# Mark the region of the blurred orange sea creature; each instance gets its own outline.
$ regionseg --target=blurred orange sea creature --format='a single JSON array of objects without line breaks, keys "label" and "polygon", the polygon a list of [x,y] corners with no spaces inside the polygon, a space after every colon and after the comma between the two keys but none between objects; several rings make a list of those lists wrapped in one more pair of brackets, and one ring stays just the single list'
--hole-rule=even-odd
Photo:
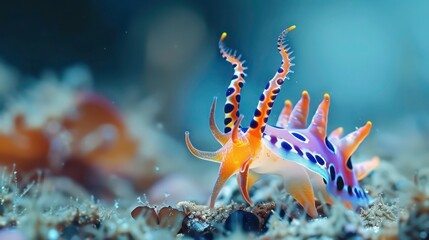
[{"label": "blurred orange sea creature", "polygon": [[96,169],[102,172],[120,174],[122,170],[121,166],[126,162],[134,159],[138,148],[138,142],[129,135],[126,125],[119,111],[108,99],[97,94],[89,92],[76,93],[74,106],[59,117],[48,118],[41,127],[31,127],[27,126],[24,114],[17,114],[14,118],[13,128],[8,132],[0,132],[0,165],[10,167],[14,166],[18,172],[27,173],[39,169],[48,169],[57,174],[72,174],[74,179],[81,182],[86,180],[79,179],[83,174],[87,174]]}]

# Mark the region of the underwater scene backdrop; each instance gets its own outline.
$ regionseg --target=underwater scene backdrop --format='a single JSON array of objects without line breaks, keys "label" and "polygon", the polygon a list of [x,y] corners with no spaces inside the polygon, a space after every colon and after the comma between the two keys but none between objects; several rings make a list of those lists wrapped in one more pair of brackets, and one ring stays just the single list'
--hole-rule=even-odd
[{"label": "underwater scene backdrop", "polygon": [[312,238],[343,239],[429,239],[429,43],[429,3],[425,1],[222,1],[84,1],[62,2],[45,0],[34,2],[0,2],[0,239],[241,239],[307,239]]}]

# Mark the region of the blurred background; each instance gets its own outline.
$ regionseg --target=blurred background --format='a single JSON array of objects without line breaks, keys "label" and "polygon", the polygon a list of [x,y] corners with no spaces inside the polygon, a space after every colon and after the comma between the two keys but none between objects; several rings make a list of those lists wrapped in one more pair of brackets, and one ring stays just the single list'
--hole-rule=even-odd
[{"label": "blurred background", "polygon": [[[78,0],[67,2],[48,0],[35,1],[0,1],[0,100],[19,95],[26,89],[33,88],[51,72],[63,78],[90,78],[93,89],[111,100],[112,104],[143,118],[147,115],[152,119],[145,127],[155,129],[168,137],[169,141],[154,142],[160,149],[182,159],[182,165],[188,167],[200,164],[214,172],[208,181],[212,184],[217,167],[210,163],[203,163],[186,152],[183,133],[188,129],[197,148],[214,151],[218,146],[210,133],[208,125],[209,107],[214,96],[218,96],[217,121],[222,124],[223,97],[232,75],[232,67],[220,57],[217,42],[222,32],[228,32],[227,45],[242,54],[249,69],[242,95],[241,111],[245,122],[249,122],[263,88],[279,66],[281,60],[276,48],[276,38],[283,29],[295,24],[298,28],[288,35],[294,53],[296,66],[290,80],[284,84],[269,121],[274,124],[285,99],[298,100],[303,90],[308,90],[312,99],[312,113],[325,92],[331,94],[330,130],[342,125],[347,133],[371,119],[374,127],[368,141],[361,146],[365,156],[379,155],[388,160],[402,154],[407,157],[427,159],[429,128],[429,2],[421,0],[409,2],[397,0],[389,1],[256,1],[197,1]],[[133,108],[135,101],[147,99],[145,108]],[[0,108],[5,111],[8,100],[1,100]],[[70,74],[70,67],[78,71],[78,75]],[[184,154],[176,155],[177,150]],[[177,148],[171,148],[173,142]]]}]

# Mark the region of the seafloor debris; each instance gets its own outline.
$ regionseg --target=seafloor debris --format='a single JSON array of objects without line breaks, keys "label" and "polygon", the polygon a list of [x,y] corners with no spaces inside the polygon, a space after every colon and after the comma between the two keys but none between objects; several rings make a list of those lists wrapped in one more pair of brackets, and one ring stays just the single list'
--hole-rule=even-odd
[{"label": "seafloor debris", "polygon": [[56,178],[49,180],[40,180],[34,181],[24,187],[19,187],[16,171],[9,173],[6,168],[2,168],[0,174],[0,235],[11,234],[23,236],[27,239],[131,239],[174,239],[176,233],[166,229],[171,225],[171,219],[176,219],[181,225],[181,220],[177,218],[170,218],[170,213],[175,211],[167,207],[161,224],[166,227],[161,229],[148,226],[145,222],[134,220],[130,215],[130,209],[124,205],[119,204],[109,205],[94,199],[82,188],[66,178]]},{"label": "seafloor debris", "polygon": [[183,221],[182,230],[183,233],[192,237],[202,236],[212,238],[215,234],[219,234],[220,230],[219,229],[225,221],[234,210],[241,210],[246,208],[243,204],[235,204],[233,203],[228,205],[216,207],[213,211],[208,206],[200,205],[190,202],[185,201],[178,203],[178,207],[184,209],[184,211],[187,215]]},{"label": "seafloor debris", "polygon": [[352,211],[341,205],[333,205],[327,217],[308,221],[303,218],[290,220],[290,221],[274,216],[270,218],[268,230],[260,239],[317,239],[321,238],[326,239],[370,239],[371,232],[365,229],[362,221],[359,216]]},{"label": "seafloor debris", "polygon": [[164,229],[171,232],[173,234],[177,234],[182,226],[182,222],[185,217],[185,213],[169,206],[167,207],[162,207],[157,213],[154,208],[146,206],[138,206],[131,212],[131,216],[138,221],[144,221],[148,228],[157,229]]},{"label": "seafloor debris", "polygon": [[268,222],[273,214],[286,221],[300,217],[303,219],[311,219],[305,213],[304,209],[297,203],[292,198],[288,198],[286,203],[267,202],[263,203],[261,202],[252,207],[241,203],[236,203],[232,202],[224,205],[218,205],[212,210],[207,206],[185,201],[178,204],[178,208],[183,208],[187,215],[183,221],[182,232],[186,236],[196,237],[215,238],[223,236],[229,236],[237,232],[248,233],[253,236],[260,235],[268,230]]},{"label": "seafloor debris", "polygon": [[398,211],[396,205],[386,205],[383,200],[381,193],[374,202],[370,206],[367,210],[363,209],[361,211],[361,216],[363,220],[365,227],[374,227],[379,228],[383,225],[381,224],[398,223]]},{"label": "seafloor debris", "polygon": [[[375,226],[379,230],[377,235],[379,239],[429,239],[429,185],[427,181],[429,176],[427,173],[422,175],[415,174],[414,181],[414,186],[411,187],[409,192],[403,192],[407,194],[400,199],[408,198],[408,200],[403,202],[407,203],[403,209],[398,209],[397,204],[390,206],[385,205],[381,197],[380,196],[375,204],[367,212],[363,211],[361,215],[363,216],[365,221],[371,226]],[[408,193],[412,191],[412,195]]]},{"label": "seafloor debris", "polygon": [[400,219],[399,228],[399,239],[429,239],[429,176],[428,171],[425,175],[420,175],[416,174],[414,180],[415,186],[415,191],[412,197],[412,203],[408,207],[408,217],[404,217]]},{"label": "seafloor debris", "polygon": [[[48,178],[43,181],[32,181],[27,185],[20,187],[15,172],[10,173],[3,168],[0,179],[0,234],[13,234],[30,238],[54,239],[59,237],[69,239],[73,238],[100,239],[138,239],[143,237],[149,239],[169,239],[180,238],[209,239],[218,238],[231,239],[237,237],[267,239],[308,239],[313,238],[336,239],[375,239],[380,236],[386,240],[388,228],[392,225],[378,224],[378,233],[373,226],[365,227],[368,223],[368,215],[374,216],[374,225],[389,219],[397,220],[394,210],[384,204],[380,198],[366,213],[361,215],[347,209],[341,205],[334,205],[328,208],[321,205],[327,217],[315,219],[306,218],[303,210],[297,215],[290,214],[299,206],[289,197],[290,202],[277,203],[273,202],[258,203],[253,207],[233,203],[225,205],[218,205],[212,212],[206,205],[200,205],[190,202],[182,202],[178,204],[179,210],[169,207],[160,207],[158,213],[152,207],[144,206],[137,207],[133,211],[127,207],[128,203],[109,205],[95,200],[82,188],[65,178]],[[417,230],[421,240],[426,232],[425,226],[427,215],[427,196],[419,192],[415,196],[416,205],[411,206],[410,216],[401,220],[395,231],[391,231],[393,237],[398,236],[398,231],[406,237],[402,239],[414,238]],[[133,219],[129,213],[138,218]]]}]

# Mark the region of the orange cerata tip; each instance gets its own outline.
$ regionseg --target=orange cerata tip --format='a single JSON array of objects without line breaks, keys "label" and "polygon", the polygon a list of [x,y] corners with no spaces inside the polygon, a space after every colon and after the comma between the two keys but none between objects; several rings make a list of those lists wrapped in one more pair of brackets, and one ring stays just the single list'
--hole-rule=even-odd
[{"label": "orange cerata tip", "polygon": [[370,128],[372,126],[372,122],[371,121],[367,121],[366,126],[367,124]]},{"label": "orange cerata tip", "polygon": [[221,41],[222,41],[227,37],[227,33],[225,32],[223,32],[221,36]]},{"label": "orange cerata tip", "polygon": [[291,31],[295,29],[296,27],[296,25],[293,25],[287,29],[287,31]]},{"label": "orange cerata tip", "polygon": [[289,100],[285,100],[284,104],[287,105],[292,105],[291,101]]},{"label": "orange cerata tip", "polygon": [[302,93],[302,96],[308,96],[308,91],[304,90]]},{"label": "orange cerata tip", "polygon": [[330,98],[330,95],[327,93],[324,94],[324,99],[327,100],[331,99]]}]

